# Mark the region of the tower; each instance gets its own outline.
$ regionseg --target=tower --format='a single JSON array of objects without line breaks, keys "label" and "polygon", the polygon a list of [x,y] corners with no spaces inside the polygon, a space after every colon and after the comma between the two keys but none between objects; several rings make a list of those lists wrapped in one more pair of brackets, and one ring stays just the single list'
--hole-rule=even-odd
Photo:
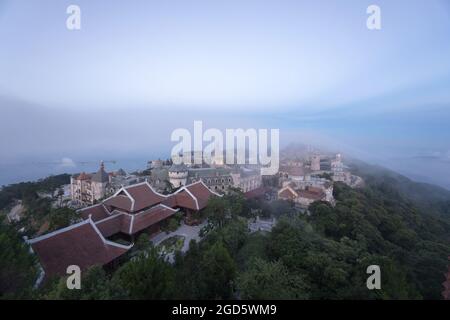
[{"label": "tower", "polygon": [[107,186],[109,182],[109,175],[104,169],[104,164],[102,160],[99,170],[94,174],[92,176],[91,180],[93,196],[93,200],[98,200],[102,198],[106,195],[107,187]]},{"label": "tower", "polygon": [[186,185],[187,180],[188,176],[188,168],[182,163],[180,164],[175,164],[170,167],[168,171],[169,180],[172,185],[176,188]]},{"label": "tower", "polygon": [[313,155],[311,159],[311,170],[314,171],[320,171],[320,155]]}]

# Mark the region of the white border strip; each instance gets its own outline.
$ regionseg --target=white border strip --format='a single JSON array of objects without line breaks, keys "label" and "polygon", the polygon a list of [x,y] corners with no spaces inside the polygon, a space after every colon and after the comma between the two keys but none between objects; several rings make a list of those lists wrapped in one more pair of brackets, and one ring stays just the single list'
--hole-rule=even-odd
[{"label": "white border strip", "polygon": [[111,215],[112,216],[97,221],[93,223],[98,224],[100,224],[104,222],[115,218],[123,215],[127,215],[126,214],[122,212],[118,212],[117,214]]},{"label": "white border strip", "polygon": [[129,211],[134,211],[135,201],[135,200],[126,189],[127,188],[123,188],[123,190],[125,193],[130,199],[132,203],[131,206],[131,210]]},{"label": "white border strip", "polygon": [[181,209],[177,208],[179,209],[175,209],[163,204],[161,204],[157,205],[165,208],[174,212],[177,212]]},{"label": "white border strip", "polygon": [[132,215],[130,223],[129,232],[130,236],[132,233],[134,223],[135,215]]},{"label": "white border strip", "polygon": [[145,181],[148,186],[151,190],[152,192],[162,197],[166,198],[170,196],[171,195],[165,195],[158,192],[153,188],[147,180]]},{"label": "white border strip", "polygon": [[61,229],[59,229],[49,233],[33,239],[27,240],[28,243],[31,244],[50,238],[58,234],[74,229],[82,225],[89,223],[90,219],[91,218],[87,219],[77,223]]},{"label": "white border strip", "polygon": [[188,188],[184,187],[184,189],[194,200],[196,205],[196,209],[199,210],[200,210],[199,207],[197,198],[190,192]]},{"label": "white border strip", "polygon": [[203,184],[203,186],[207,188],[210,192],[216,195],[217,196],[222,197],[224,196],[210,189],[203,181],[204,180],[200,180],[201,184]]},{"label": "white border strip", "polygon": [[128,246],[123,245],[107,240],[106,240],[97,227],[90,217],[89,220],[88,220],[101,239],[104,244],[110,245],[118,247],[125,249],[129,249],[135,244],[133,243]]}]

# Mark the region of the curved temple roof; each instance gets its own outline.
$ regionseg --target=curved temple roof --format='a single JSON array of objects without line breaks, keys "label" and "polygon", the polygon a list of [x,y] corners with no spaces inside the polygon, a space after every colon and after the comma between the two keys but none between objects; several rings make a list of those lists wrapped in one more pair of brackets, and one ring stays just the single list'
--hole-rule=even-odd
[{"label": "curved temple roof", "polygon": [[47,275],[65,275],[68,265],[78,265],[82,270],[94,265],[105,265],[125,253],[132,246],[125,246],[106,240],[106,238],[118,233],[132,235],[170,217],[182,208],[198,211],[206,207],[208,200],[211,196],[221,196],[208,188],[201,180],[182,188],[170,195],[163,195],[157,192],[146,182],[124,187],[102,203],[79,210],[80,216],[85,220],[81,222],[28,241],[32,248],[36,253]]}]

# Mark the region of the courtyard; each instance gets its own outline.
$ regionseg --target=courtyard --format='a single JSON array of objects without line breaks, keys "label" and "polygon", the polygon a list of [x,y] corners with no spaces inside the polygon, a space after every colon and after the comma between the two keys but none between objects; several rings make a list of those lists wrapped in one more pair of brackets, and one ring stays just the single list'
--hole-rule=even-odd
[{"label": "courtyard", "polygon": [[206,221],[201,224],[196,226],[190,226],[183,223],[181,225],[177,230],[168,233],[162,232],[157,235],[150,240],[155,247],[159,247],[164,255],[165,255],[169,262],[173,262],[175,252],[179,251],[184,254],[189,248],[189,244],[192,239],[196,240],[197,242],[201,240],[201,238],[199,234],[201,229],[208,223]]}]

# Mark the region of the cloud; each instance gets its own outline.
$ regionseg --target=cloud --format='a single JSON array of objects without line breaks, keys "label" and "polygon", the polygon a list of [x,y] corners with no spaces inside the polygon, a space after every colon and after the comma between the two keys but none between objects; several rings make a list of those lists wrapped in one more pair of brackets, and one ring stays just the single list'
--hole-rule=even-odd
[{"label": "cloud", "polygon": [[59,167],[67,168],[71,168],[76,167],[76,165],[74,161],[71,158],[65,157],[61,159],[61,164],[60,162]]}]

